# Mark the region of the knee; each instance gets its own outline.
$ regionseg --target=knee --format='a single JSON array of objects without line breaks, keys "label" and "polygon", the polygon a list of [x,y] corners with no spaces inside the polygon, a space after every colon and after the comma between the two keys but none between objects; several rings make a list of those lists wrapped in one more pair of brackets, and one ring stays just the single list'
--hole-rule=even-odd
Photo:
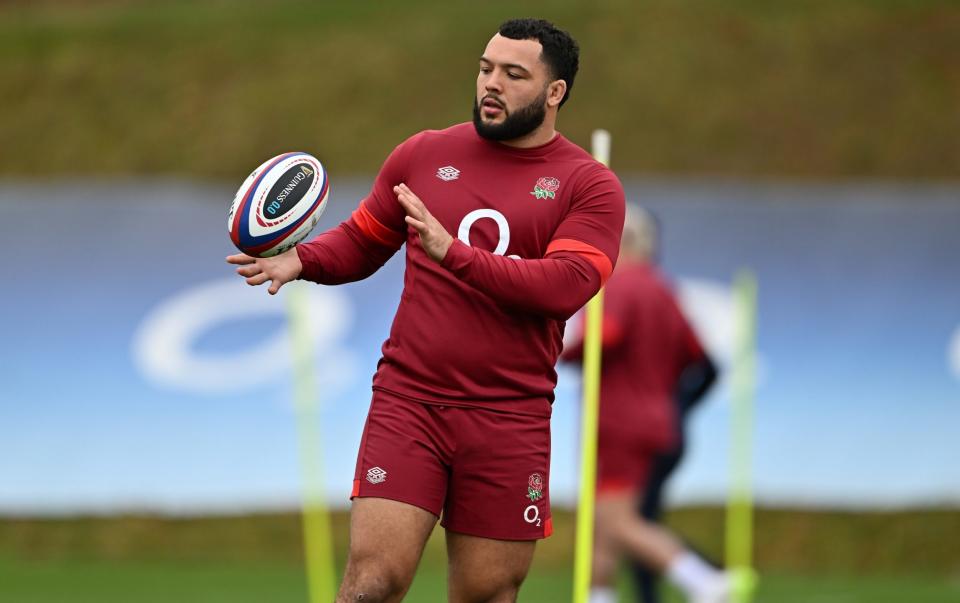
[{"label": "knee", "polygon": [[381,557],[358,557],[351,554],[336,602],[337,603],[387,603],[401,600],[412,581],[412,572],[400,567]]},{"label": "knee", "polygon": [[461,603],[514,603],[517,599],[522,580],[508,583],[476,585],[472,588],[466,588],[459,591],[459,596],[451,597],[451,601],[457,601]]},{"label": "knee", "polygon": [[512,573],[506,573],[498,576],[487,575],[485,579],[473,579],[465,580],[460,577],[452,587],[450,601],[458,603],[512,603],[516,601],[521,586],[526,574]]},{"label": "knee", "polygon": [[516,603],[521,583],[502,586],[500,589],[493,593],[487,598],[480,600],[484,603]]},{"label": "knee", "polygon": [[619,559],[616,553],[610,547],[600,546],[595,546],[591,566],[591,582],[595,585],[608,585],[614,583],[619,567]]}]

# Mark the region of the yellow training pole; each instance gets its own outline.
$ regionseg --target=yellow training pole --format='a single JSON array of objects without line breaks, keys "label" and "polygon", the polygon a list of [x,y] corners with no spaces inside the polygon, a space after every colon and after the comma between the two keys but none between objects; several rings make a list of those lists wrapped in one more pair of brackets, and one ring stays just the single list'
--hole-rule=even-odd
[{"label": "yellow training pole", "polygon": [[727,509],[726,550],[726,562],[734,581],[733,603],[748,603],[752,600],[757,580],[752,565],[753,531],[752,486],[751,481],[754,390],[755,386],[756,309],[757,287],[756,279],[749,271],[743,270],[737,274],[734,287],[736,313],[735,350],[732,375],[731,444],[730,470],[731,484]]},{"label": "yellow training pole", "polygon": [[336,578],[329,512],[326,506],[323,489],[321,448],[318,430],[317,392],[313,362],[312,343],[309,334],[309,306],[305,282],[295,281],[286,285],[284,289],[288,303],[289,329],[292,347],[294,394],[303,486],[303,527],[305,546],[309,599],[310,603],[328,603],[334,600],[336,593]]},{"label": "yellow training pole", "polygon": [[[583,400],[581,413],[580,472],[579,495],[576,520],[573,603],[587,603],[590,588],[593,545],[594,511],[596,475],[597,432],[599,405],[603,300],[602,288],[587,305],[584,338],[583,369]],[[610,155],[610,133],[604,130],[595,130],[592,136],[592,151],[595,159],[608,166]]]}]

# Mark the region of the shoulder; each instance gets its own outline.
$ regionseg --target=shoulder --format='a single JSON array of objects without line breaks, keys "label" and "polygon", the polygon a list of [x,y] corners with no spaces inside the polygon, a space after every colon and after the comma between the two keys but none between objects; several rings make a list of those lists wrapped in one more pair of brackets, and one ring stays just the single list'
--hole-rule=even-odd
[{"label": "shoulder", "polygon": [[442,130],[423,130],[410,136],[395,147],[391,153],[391,157],[400,162],[405,163],[415,160],[425,152],[444,153],[449,152],[455,148],[475,144],[476,135],[471,124],[458,124]]},{"label": "shoulder", "polygon": [[602,206],[611,211],[622,227],[625,212],[626,198],[625,192],[622,184],[614,172],[602,164],[590,158],[589,161],[580,162],[571,173],[571,209],[583,207],[591,207],[598,208]]},{"label": "shoulder", "polygon": [[587,189],[598,187],[611,190],[624,197],[624,192],[622,184],[618,177],[611,169],[599,162],[590,158],[590,162],[584,162],[578,171],[578,184],[581,189]]},{"label": "shoulder", "polygon": [[678,293],[675,287],[675,283],[664,273],[654,266],[649,266],[645,278],[646,283],[645,287],[651,296],[662,306],[666,306],[679,312],[679,304]]},{"label": "shoulder", "polygon": [[407,139],[403,144],[437,144],[442,145],[446,144],[469,143],[475,142],[477,138],[475,131],[472,124],[468,122],[463,122],[444,129],[434,130],[425,130],[421,131]]},{"label": "shoulder", "polygon": [[402,148],[419,145],[425,143],[438,143],[460,140],[471,140],[476,138],[472,125],[468,123],[459,123],[444,129],[430,129],[420,131],[408,137],[397,145],[397,148]]},{"label": "shoulder", "polygon": [[611,278],[611,283],[616,277],[618,285],[633,289],[644,284],[647,276],[646,268],[643,264],[633,260],[621,258],[614,275]]},{"label": "shoulder", "polygon": [[585,150],[563,136],[557,147],[553,159],[569,163],[573,177],[574,189],[581,192],[598,188],[607,190],[623,197],[623,187],[619,179],[611,169],[595,159]]},{"label": "shoulder", "polygon": [[632,278],[638,285],[650,290],[666,294],[670,293],[672,289],[669,279],[662,273],[658,267],[653,264],[646,262],[636,262],[631,268]]},{"label": "shoulder", "polygon": [[653,264],[634,260],[621,262],[616,272],[619,276],[619,281],[624,288],[643,298],[651,299],[651,296],[659,298],[670,294],[670,289],[665,279]]},{"label": "shoulder", "polygon": [[432,149],[443,148],[447,149],[458,141],[469,141],[469,132],[463,127],[470,124],[458,124],[442,130],[425,130],[415,133],[398,144],[391,152],[387,161],[388,165],[399,166],[406,166],[425,151]]},{"label": "shoulder", "polygon": [[567,161],[573,164],[580,170],[586,174],[597,175],[601,177],[608,176],[615,178],[612,171],[603,164],[595,159],[591,154],[584,149],[561,134],[557,134],[560,138],[554,150],[554,154],[553,159]]}]

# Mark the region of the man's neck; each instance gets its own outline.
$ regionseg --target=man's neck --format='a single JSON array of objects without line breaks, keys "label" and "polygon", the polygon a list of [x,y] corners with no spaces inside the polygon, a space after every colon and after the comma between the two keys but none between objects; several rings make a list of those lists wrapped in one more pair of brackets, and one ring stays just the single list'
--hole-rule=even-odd
[{"label": "man's neck", "polygon": [[546,122],[539,127],[525,136],[515,139],[500,141],[504,145],[516,148],[534,148],[549,143],[558,133],[552,123],[548,125]]}]

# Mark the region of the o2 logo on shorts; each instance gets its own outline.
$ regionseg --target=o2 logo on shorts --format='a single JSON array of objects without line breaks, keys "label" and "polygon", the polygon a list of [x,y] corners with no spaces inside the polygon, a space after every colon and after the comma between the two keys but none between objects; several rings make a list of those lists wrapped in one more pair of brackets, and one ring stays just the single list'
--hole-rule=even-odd
[{"label": "o2 logo on shorts", "polygon": [[527,523],[531,524],[535,524],[537,527],[541,526],[541,520],[539,510],[536,505],[529,505],[524,511],[524,519]]}]

